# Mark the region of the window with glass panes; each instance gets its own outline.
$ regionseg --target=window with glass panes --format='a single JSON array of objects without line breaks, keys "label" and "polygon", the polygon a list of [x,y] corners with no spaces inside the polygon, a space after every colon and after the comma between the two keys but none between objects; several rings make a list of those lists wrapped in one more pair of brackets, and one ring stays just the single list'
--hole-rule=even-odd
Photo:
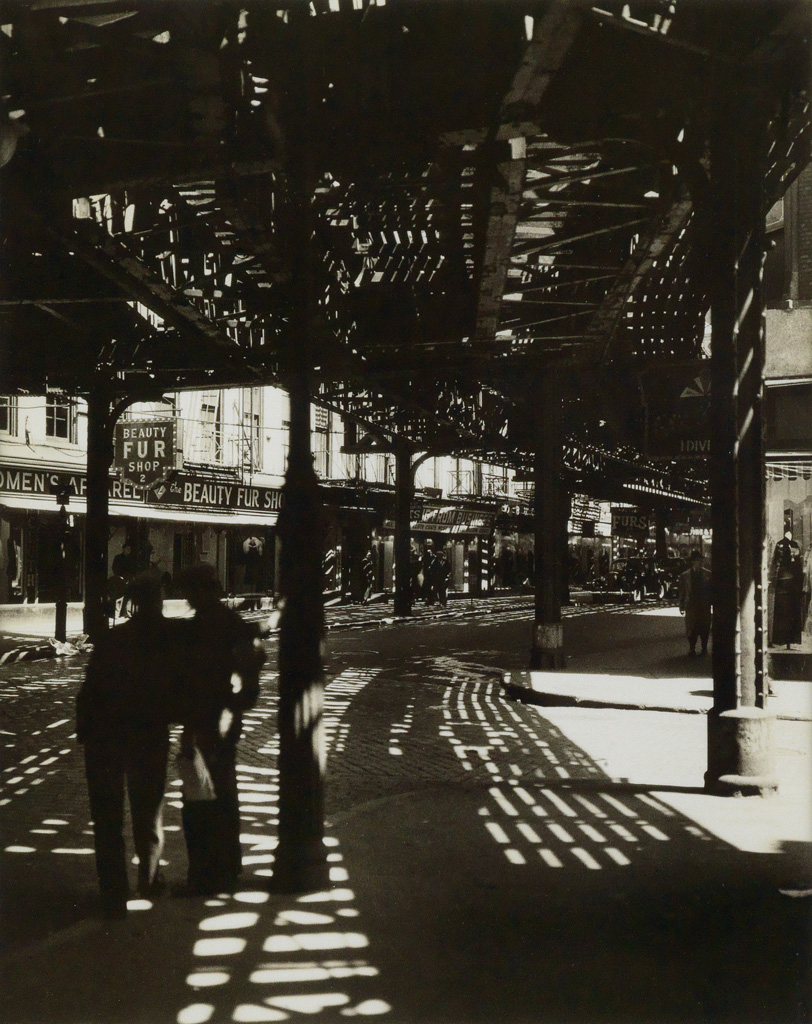
[{"label": "window with glass panes", "polygon": [[61,395],[47,395],[46,400],[46,436],[66,439],[73,444],[76,440],[76,430],[77,412],[76,403],[71,399]]},{"label": "window with glass panes", "polygon": [[0,432],[15,435],[17,434],[17,401],[15,397],[11,396],[0,396]]}]

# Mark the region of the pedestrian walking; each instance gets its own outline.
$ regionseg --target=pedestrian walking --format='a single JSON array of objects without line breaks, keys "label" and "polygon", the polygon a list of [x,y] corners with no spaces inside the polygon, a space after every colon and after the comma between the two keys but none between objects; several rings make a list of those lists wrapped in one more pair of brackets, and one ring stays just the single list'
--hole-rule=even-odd
[{"label": "pedestrian walking", "polygon": [[436,597],[436,570],[435,565],[437,558],[432,545],[427,545],[423,555],[422,563],[423,585],[423,595],[426,605],[433,605]]},{"label": "pedestrian walking", "polygon": [[[180,755],[191,768],[196,762],[208,776],[198,794],[185,790],[182,817],[188,857],[187,895],[201,895],[234,889],[241,871],[240,822],[235,762],[243,712],[256,704],[259,691],[259,671],[266,657],[256,628],[220,602],[221,588],[211,565],[200,565],[184,572],[180,582],[181,592],[195,612],[193,618],[184,622],[181,712],[183,730]],[[213,799],[205,799],[205,788],[209,780],[213,788]]]},{"label": "pedestrian walking", "polygon": [[422,595],[422,573],[421,560],[418,552],[413,547],[410,552],[410,575],[411,597],[413,601],[417,601]]},{"label": "pedestrian walking", "polygon": [[369,550],[363,558],[361,566],[364,586],[362,604],[367,605],[372,595],[375,576],[375,569],[373,553]]},{"label": "pedestrian walking", "polygon": [[128,618],[130,601],[126,591],[128,583],[135,573],[135,560],[131,544],[127,541],[123,544],[122,549],[112,560],[111,568],[112,574],[108,582],[108,598],[112,603],[112,618]]},{"label": "pedestrian walking", "polygon": [[85,767],[94,835],[96,863],[103,913],[108,918],[125,918],[130,890],[123,828],[125,786],[129,797],[133,842],[138,859],[138,893],[144,897],[155,896],[164,888],[158,868],[163,847],[162,808],[166,780],[172,676],[170,660],[173,640],[170,624],[163,618],[160,588],[152,578],[132,577],[127,592],[133,617],[106,633],[95,645],[76,702],[76,735],[84,747]]},{"label": "pedestrian walking", "polygon": [[711,583],[710,573],[702,566],[702,554],[695,549],[690,555],[690,568],[681,574],[679,588],[679,609],[681,614],[685,615],[685,626],[689,647],[689,655],[695,655],[697,639],[701,641],[701,654],[706,654],[711,625],[712,610]]},{"label": "pedestrian walking", "polygon": [[450,575],[450,567],[446,551],[441,550],[434,564],[435,578],[435,589],[437,594],[438,602],[442,607],[446,607],[448,599],[448,583]]}]

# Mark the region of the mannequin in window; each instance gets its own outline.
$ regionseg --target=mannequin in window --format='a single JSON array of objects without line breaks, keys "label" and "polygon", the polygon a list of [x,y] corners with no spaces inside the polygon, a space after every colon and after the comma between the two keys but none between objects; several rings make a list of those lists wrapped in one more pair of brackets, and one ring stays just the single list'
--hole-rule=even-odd
[{"label": "mannequin in window", "polygon": [[790,650],[791,644],[800,644],[803,623],[802,616],[803,564],[800,547],[792,538],[792,529],[787,529],[784,535],[775,546],[771,564],[770,578],[774,592],[774,604],[771,641],[772,646],[785,646]]}]

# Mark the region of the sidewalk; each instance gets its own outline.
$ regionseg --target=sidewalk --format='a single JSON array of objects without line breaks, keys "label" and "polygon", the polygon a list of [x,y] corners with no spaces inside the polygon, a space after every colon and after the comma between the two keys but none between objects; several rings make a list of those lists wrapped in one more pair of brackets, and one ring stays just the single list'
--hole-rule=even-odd
[{"label": "sidewalk", "polygon": [[[65,712],[80,677],[80,661],[44,664],[39,671],[60,674],[28,723],[14,716],[38,696],[24,688],[6,697],[6,738],[14,736],[12,775],[6,773],[4,847],[0,857],[5,893],[0,1019],[6,1024],[216,1024],[268,1021],[337,1023],[358,1017],[405,1024],[800,1024],[809,1019],[810,796],[810,730],[804,722],[779,722],[779,795],[768,799],[710,797],[701,792],[705,734],[701,715],[597,708],[541,708],[503,699],[499,680],[456,660],[437,632],[402,628],[403,655],[360,670],[350,645],[327,686],[324,714],[328,744],[326,845],[332,882],[326,891],[290,897],[271,893],[278,801],[275,676],[266,671],[259,705],[247,718],[238,758],[243,832],[244,886],[209,900],[132,901],[126,922],[103,922],[95,916],[95,879],[80,759]],[[169,771],[165,871],[172,882],[182,879],[185,861],[179,818],[178,781]]]},{"label": "sidewalk", "polygon": [[[695,677],[657,680],[654,688],[651,678],[637,675],[612,675],[611,696],[607,696],[606,680],[594,673],[533,671],[522,673],[505,673],[504,688],[509,695],[518,699],[544,706],[604,707],[625,710],[663,711],[706,715],[712,706],[712,681],[709,674],[704,681]],[[812,722],[812,685],[806,681],[774,680],[772,684],[773,694],[768,700],[768,708],[782,719]]]}]

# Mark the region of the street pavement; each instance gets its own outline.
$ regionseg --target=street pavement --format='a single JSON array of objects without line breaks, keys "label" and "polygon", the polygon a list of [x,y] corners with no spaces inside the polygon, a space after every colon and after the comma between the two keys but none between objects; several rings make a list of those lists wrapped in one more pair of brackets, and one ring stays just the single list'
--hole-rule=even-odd
[{"label": "street pavement", "polygon": [[[66,634],[67,648],[54,640],[54,605],[0,605],[0,665],[22,660],[39,660],[43,658],[75,653],[74,648],[84,646],[81,605],[74,603],[68,606]],[[455,597],[445,607],[435,603],[429,607],[421,601],[415,602],[410,620],[465,618],[495,610],[501,611],[532,608],[532,598],[526,594],[505,593],[480,597]],[[387,595],[379,594],[367,605],[331,603],[325,608],[325,617],[328,630],[390,625],[397,620]],[[226,603],[236,608],[248,619],[262,623],[272,634],[278,627],[278,614],[270,608],[269,598],[263,599],[261,608],[242,608],[243,599],[231,598]],[[164,614],[169,617],[186,616],[191,612],[183,599],[164,601]]]},{"label": "street pavement", "polygon": [[[379,1018],[392,1024],[703,1022],[810,1022],[812,724],[781,713],[782,694],[776,695],[779,791],[773,798],[705,796],[705,715],[665,709],[633,710],[609,706],[628,678],[658,691],[679,680],[699,692],[710,689],[708,660],[685,658],[681,620],[664,607],[573,609],[564,622],[569,671],[606,690],[606,705],[540,707],[507,698],[501,677],[526,665],[532,608],[506,605],[478,612],[333,630],[326,639],[327,831],[331,886],[323,892],[288,897],[270,892],[277,824],[276,641],[271,636],[260,704],[248,715],[238,757],[245,871],[241,890],[212,899],[132,900],[126,922],[98,918],[92,839],[80,755],[73,733],[73,702],[84,668],[84,655],[0,667],[3,835],[0,868],[3,894],[0,1017],[4,1024],[186,1024]],[[165,874],[178,883],[185,871],[176,771],[169,769]]]}]

